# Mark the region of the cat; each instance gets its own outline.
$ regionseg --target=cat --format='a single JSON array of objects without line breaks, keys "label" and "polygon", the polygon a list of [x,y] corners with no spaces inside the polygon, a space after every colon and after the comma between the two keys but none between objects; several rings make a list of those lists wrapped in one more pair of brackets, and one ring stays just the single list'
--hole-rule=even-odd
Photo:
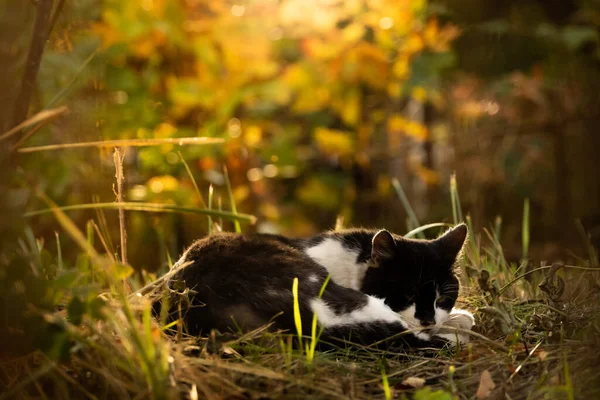
[{"label": "cat", "polygon": [[[190,307],[181,311],[180,305],[172,304],[168,312],[170,320],[182,316],[190,335],[208,334],[212,328],[220,330],[254,329],[272,321],[275,328],[295,332],[292,289],[294,277],[299,279],[298,296],[303,332],[310,332],[313,312],[323,330],[323,341],[346,340],[366,345],[382,342],[385,346],[402,344],[414,347],[428,347],[467,341],[469,336],[444,331],[444,324],[470,329],[473,325],[473,317],[468,311],[453,309],[458,293],[458,281],[452,270],[467,235],[467,227],[462,223],[437,239],[429,241],[407,239],[384,230],[379,231],[359,229],[323,233],[308,239],[297,239],[267,234],[244,235],[228,233],[213,234],[192,244],[174,266],[175,270],[169,285],[172,289],[175,282],[185,283],[190,299]],[[332,276],[320,298],[319,293],[328,275]],[[171,303],[178,298],[171,295]]]}]

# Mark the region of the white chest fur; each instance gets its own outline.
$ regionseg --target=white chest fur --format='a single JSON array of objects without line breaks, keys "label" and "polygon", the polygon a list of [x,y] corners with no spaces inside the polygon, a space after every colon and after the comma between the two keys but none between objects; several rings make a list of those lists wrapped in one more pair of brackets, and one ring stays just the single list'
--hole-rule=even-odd
[{"label": "white chest fur", "polygon": [[315,261],[327,269],[333,281],[342,286],[356,290],[360,290],[364,278],[368,267],[366,263],[358,263],[357,260],[359,254],[358,250],[354,250],[344,247],[342,243],[337,240],[331,238],[327,238],[317,245],[304,249],[305,253]]}]

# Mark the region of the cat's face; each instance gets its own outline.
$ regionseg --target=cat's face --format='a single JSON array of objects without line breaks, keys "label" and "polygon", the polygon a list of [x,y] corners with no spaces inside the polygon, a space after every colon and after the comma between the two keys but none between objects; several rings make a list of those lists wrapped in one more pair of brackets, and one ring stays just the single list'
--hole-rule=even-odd
[{"label": "cat's face", "polygon": [[458,279],[454,275],[453,268],[457,257],[461,250],[467,234],[466,225],[461,224],[437,239],[431,241],[409,240],[385,231],[378,232],[373,238],[371,258],[374,268],[370,268],[365,279],[363,290],[385,298],[386,304],[399,313],[411,328],[433,327],[442,323],[451,311],[457,299],[459,287]]}]

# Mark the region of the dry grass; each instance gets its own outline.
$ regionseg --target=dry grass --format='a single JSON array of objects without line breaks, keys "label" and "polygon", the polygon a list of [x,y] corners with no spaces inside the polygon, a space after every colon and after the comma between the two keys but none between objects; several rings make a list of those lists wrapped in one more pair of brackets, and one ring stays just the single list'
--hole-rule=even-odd
[{"label": "dry grass", "polygon": [[[370,348],[354,347],[316,353],[310,364],[304,352],[291,348],[294,333],[272,333],[262,329],[242,335],[214,335],[210,338],[170,337],[151,316],[148,295],[135,294],[125,297],[117,279],[109,280],[107,290],[100,296],[106,301],[99,319],[86,314],[80,324],[70,323],[64,311],[43,314],[46,320],[62,328],[74,345],[65,361],[53,361],[38,352],[16,359],[4,360],[0,365],[0,381],[5,390],[1,398],[288,398],[385,398],[386,389],[391,397],[416,394],[420,399],[476,398],[483,372],[488,370],[495,385],[488,398],[524,399],[529,398],[584,398],[600,394],[600,377],[598,348],[600,323],[598,285],[600,274],[595,265],[567,266],[556,264],[525,275],[502,259],[497,246],[481,247],[478,237],[472,235],[462,276],[464,291],[459,304],[476,312],[477,324],[470,344],[460,349],[443,349],[434,355],[417,351],[393,353]],[[415,381],[406,378],[420,378],[427,389],[412,388]],[[383,384],[383,375],[390,386]]]},{"label": "dry grass", "polygon": [[[465,217],[471,232],[460,269],[463,290],[458,306],[473,311],[476,316],[476,326],[468,346],[434,352],[414,351],[395,353],[357,346],[312,354],[294,347],[296,332],[273,333],[264,328],[245,334],[212,335],[208,338],[185,337],[180,326],[163,326],[151,316],[150,298],[163,286],[164,279],[148,282],[137,282],[130,277],[131,269],[115,261],[98,226],[92,221],[85,236],[64,212],[73,209],[121,209],[157,212],[191,212],[238,221],[254,221],[252,216],[212,209],[193,209],[164,205],[119,202],[59,207],[39,191],[38,196],[44,200],[60,225],[81,250],[84,269],[61,272],[78,274],[66,285],[60,276],[49,284],[61,287],[55,309],[29,308],[28,312],[42,317],[52,340],[45,353],[37,349],[18,357],[0,357],[0,399],[17,398],[167,399],[276,398],[295,399],[318,398],[413,398],[423,400],[490,398],[494,399],[597,398],[600,394],[600,354],[600,275],[597,253],[590,246],[587,260],[580,260],[574,265],[535,265],[525,258],[529,241],[528,213],[524,211],[523,261],[519,264],[508,262],[504,257],[500,240],[500,221],[490,230],[474,235],[469,216]],[[39,275],[35,260],[40,259],[39,246],[31,234],[31,245],[25,247],[23,270],[31,268]],[[455,222],[463,219],[455,179],[451,195]],[[421,227],[414,217],[411,235],[419,236],[429,229],[446,225],[437,223]],[[93,245],[95,236],[106,250],[106,254],[99,253]],[[131,293],[123,282],[128,280],[137,291]],[[168,328],[177,331],[177,335],[166,335]],[[63,263],[58,243],[58,265]],[[89,287],[84,296],[80,286]],[[398,184],[394,186],[399,193],[403,190]]]}]

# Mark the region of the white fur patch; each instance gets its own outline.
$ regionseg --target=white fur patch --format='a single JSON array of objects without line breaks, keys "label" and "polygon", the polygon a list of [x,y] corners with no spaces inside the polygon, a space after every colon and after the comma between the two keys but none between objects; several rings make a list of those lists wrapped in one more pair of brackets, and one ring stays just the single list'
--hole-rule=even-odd
[{"label": "white fur patch", "polygon": [[313,274],[312,274],[308,276],[308,279],[310,282],[317,283],[319,279],[317,275]]},{"label": "white fur patch", "polygon": [[419,320],[415,318],[416,306],[417,305],[413,304],[404,310],[398,312],[398,314],[402,319],[402,320],[406,322],[409,328],[414,329],[420,328],[421,326]]},{"label": "white fur patch", "polygon": [[443,338],[449,341],[455,345],[459,343],[465,344],[469,342],[470,336],[466,333],[456,331],[454,328],[458,328],[464,330],[471,330],[474,324],[474,317],[469,311],[453,308],[445,321],[443,321],[435,336]]},{"label": "white fur patch", "polygon": [[472,329],[475,323],[474,317],[472,313],[466,310],[461,309],[453,308],[449,316],[449,319],[456,318],[458,317],[456,316],[461,316],[460,320],[461,322],[461,328],[464,329]]},{"label": "white fur patch", "polygon": [[449,316],[450,314],[449,312],[443,309],[436,307],[435,310],[435,317],[434,315],[435,322],[435,326],[439,326],[443,324]]},{"label": "white fur patch", "polygon": [[[380,321],[389,323],[398,322],[406,329],[412,329],[399,315],[386,305],[383,300],[368,295],[368,302],[364,307],[345,314],[336,314],[321,298],[313,299],[310,304],[313,311],[317,316],[318,323],[324,327],[351,325],[361,323],[367,323]],[[429,340],[430,336],[423,332],[413,332],[414,335],[425,340]]]},{"label": "white fur patch", "polygon": [[342,243],[335,239],[331,238],[327,238],[317,245],[304,249],[305,253],[315,261],[326,269],[331,276],[332,280],[341,286],[357,290],[359,291],[368,267],[366,263],[357,263],[357,259],[359,254],[358,250],[352,250],[344,247]]}]

